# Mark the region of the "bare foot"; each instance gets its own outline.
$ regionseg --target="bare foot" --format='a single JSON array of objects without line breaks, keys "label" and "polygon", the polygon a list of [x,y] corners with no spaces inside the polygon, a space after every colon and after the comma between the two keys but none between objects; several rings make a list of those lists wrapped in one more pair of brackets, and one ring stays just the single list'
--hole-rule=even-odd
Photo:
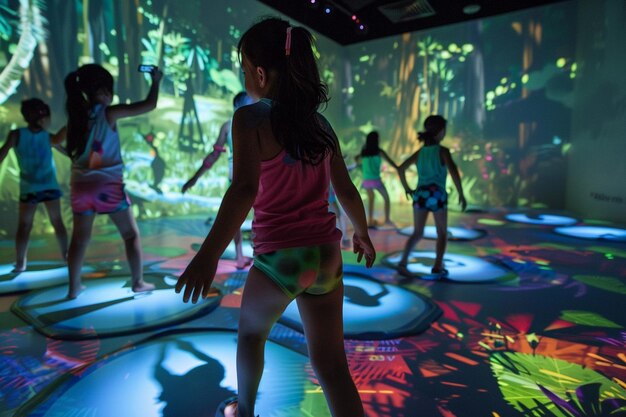
[{"label": "bare foot", "polygon": [[224,417],[237,417],[237,403],[235,402],[226,406],[226,407],[224,410]]},{"label": "bare foot", "polygon": [[449,271],[442,266],[435,266],[431,269],[431,273],[435,275],[438,275],[442,277],[446,277],[449,275]]},{"label": "bare foot", "polygon": [[154,284],[151,284],[146,282],[142,280],[136,284],[133,284],[132,289],[133,292],[146,292],[154,290],[156,288]]},{"label": "bare foot", "polygon": [[388,221],[385,221],[384,226],[390,227],[393,228],[397,228],[396,224],[390,220],[386,220]]},{"label": "bare foot", "polygon": [[412,277],[413,275],[408,269],[406,264],[398,264],[397,266],[397,270],[399,274],[408,277]]},{"label": "bare foot", "polygon": [[78,289],[74,289],[70,288],[70,289],[67,296],[68,299],[75,299],[87,288],[83,285],[80,285]]},{"label": "bare foot", "polygon": [[248,257],[243,257],[242,259],[238,259],[236,265],[236,269],[238,270],[242,270],[251,265],[252,261],[252,259]]}]

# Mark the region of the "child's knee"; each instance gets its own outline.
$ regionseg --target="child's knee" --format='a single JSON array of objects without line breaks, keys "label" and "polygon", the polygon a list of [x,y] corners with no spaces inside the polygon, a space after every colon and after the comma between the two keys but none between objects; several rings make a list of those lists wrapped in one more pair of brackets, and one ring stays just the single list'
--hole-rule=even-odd
[{"label": "child's knee", "polygon": [[28,220],[23,220],[23,219],[18,221],[18,231],[21,232],[30,232],[31,228],[32,230],[33,223],[32,219]]},{"label": "child's knee", "polygon": [[134,229],[125,230],[120,233],[123,240],[127,242],[130,241],[134,241],[138,239],[139,238],[139,234],[137,230],[133,228]]},{"label": "child's knee", "polygon": [[341,373],[346,369],[347,361],[344,354],[329,354],[327,352],[316,355],[310,353],[310,358],[311,364],[318,378],[325,380],[336,380]]}]

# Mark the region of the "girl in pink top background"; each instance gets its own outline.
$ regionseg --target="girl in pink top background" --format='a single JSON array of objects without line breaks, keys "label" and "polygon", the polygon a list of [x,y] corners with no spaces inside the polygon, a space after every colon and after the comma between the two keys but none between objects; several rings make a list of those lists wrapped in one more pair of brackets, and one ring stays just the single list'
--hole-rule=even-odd
[{"label": "girl in pink top background", "polygon": [[66,106],[68,115],[67,132],[67,151],[72,161],[71,192],[71,202],[73,214],[73,231],[68,253],[69,282],[68,299],[76,298],[84,289],[81,280],[81,270],[96,214],[108,214],[122,237],[132,276],[132,291],[137,292],[152,291],[155,285],[144,282],[140,235],[130,206],[130,202],[124,190],[123,177],[124,168],[117,125],[119,119],[143,114],[154,109],[157,103],[162,72],[156,69],[151,72],[152,83],[147,97],[143,100],[127,104],[111,105],[114,94],[114,81],[112,75],[103,67],[97,64],[85,64],[65,77],[65,86],[67,97]]},{"label": "girl in pink top background", "polygon": [[328,101],[326,85],[321,81],[312,48],[313,36],[303,27],[292,27],[284,20],[270,18],[254,25],[242,36],[239,45],[247,92],[258,103],[238,109],[233,120],[234,169],[233,182],[224,197],[213,227],[200,249],[178,281],[176,291],[184,291],[184,302],[208,296],[220,256],[245,218],[250,208],[254,206],[253,239],[255,253],[254,266],[250,269],[244,289],[239,326],[237,358],[238,400],[233,403],[239,417],[253,417],[257,392],[263,369],[265,343],[270,330],[290,302],[295,298],[303,321],[311,363],[324,392],[333,416],[360,417],[364,415],[359,395],[350,375],[344,349],[342,308],[343,302],[342,263],[339,241],[342,234],[336,229],[334,214],[328,211],[328,189],[331,181],[338,198],[354,226],[353,246],[359,261],[365,256],[367,268],[375,262],[375,251],[368,235],[365,211],[358,191],[352,183],[341,154],[340,145],[330,124],[316,110]]}]

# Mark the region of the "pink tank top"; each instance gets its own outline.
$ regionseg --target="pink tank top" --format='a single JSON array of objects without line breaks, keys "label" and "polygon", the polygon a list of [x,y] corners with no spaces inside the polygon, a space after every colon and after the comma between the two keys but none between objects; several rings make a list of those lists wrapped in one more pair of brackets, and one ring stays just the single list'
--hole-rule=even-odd
[{"label": "pink tank top", "polygon": [[341,239],[341,233],[336,227],[335,215],[328,211],[328,199],[330,179],[330,157],[315,166],[305,164],[290,157],[283,149],[277,156],[269,160],[261,162],[261,169],[258,193],[253,205],[254,215],[252,226],[252,237],[255,256],[281,249],[306,246],[311,246],[334,242]]}]

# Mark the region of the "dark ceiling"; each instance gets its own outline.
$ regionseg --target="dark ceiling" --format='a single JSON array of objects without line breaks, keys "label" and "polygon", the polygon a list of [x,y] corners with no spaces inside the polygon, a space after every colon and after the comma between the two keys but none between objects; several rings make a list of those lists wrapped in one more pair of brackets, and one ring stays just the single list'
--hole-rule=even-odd
[{"label": "dark ceiling", "polygon": [[351,44],[388,36],[477,19],[566,0],[258,0],[265,4],[343,45]]}]

